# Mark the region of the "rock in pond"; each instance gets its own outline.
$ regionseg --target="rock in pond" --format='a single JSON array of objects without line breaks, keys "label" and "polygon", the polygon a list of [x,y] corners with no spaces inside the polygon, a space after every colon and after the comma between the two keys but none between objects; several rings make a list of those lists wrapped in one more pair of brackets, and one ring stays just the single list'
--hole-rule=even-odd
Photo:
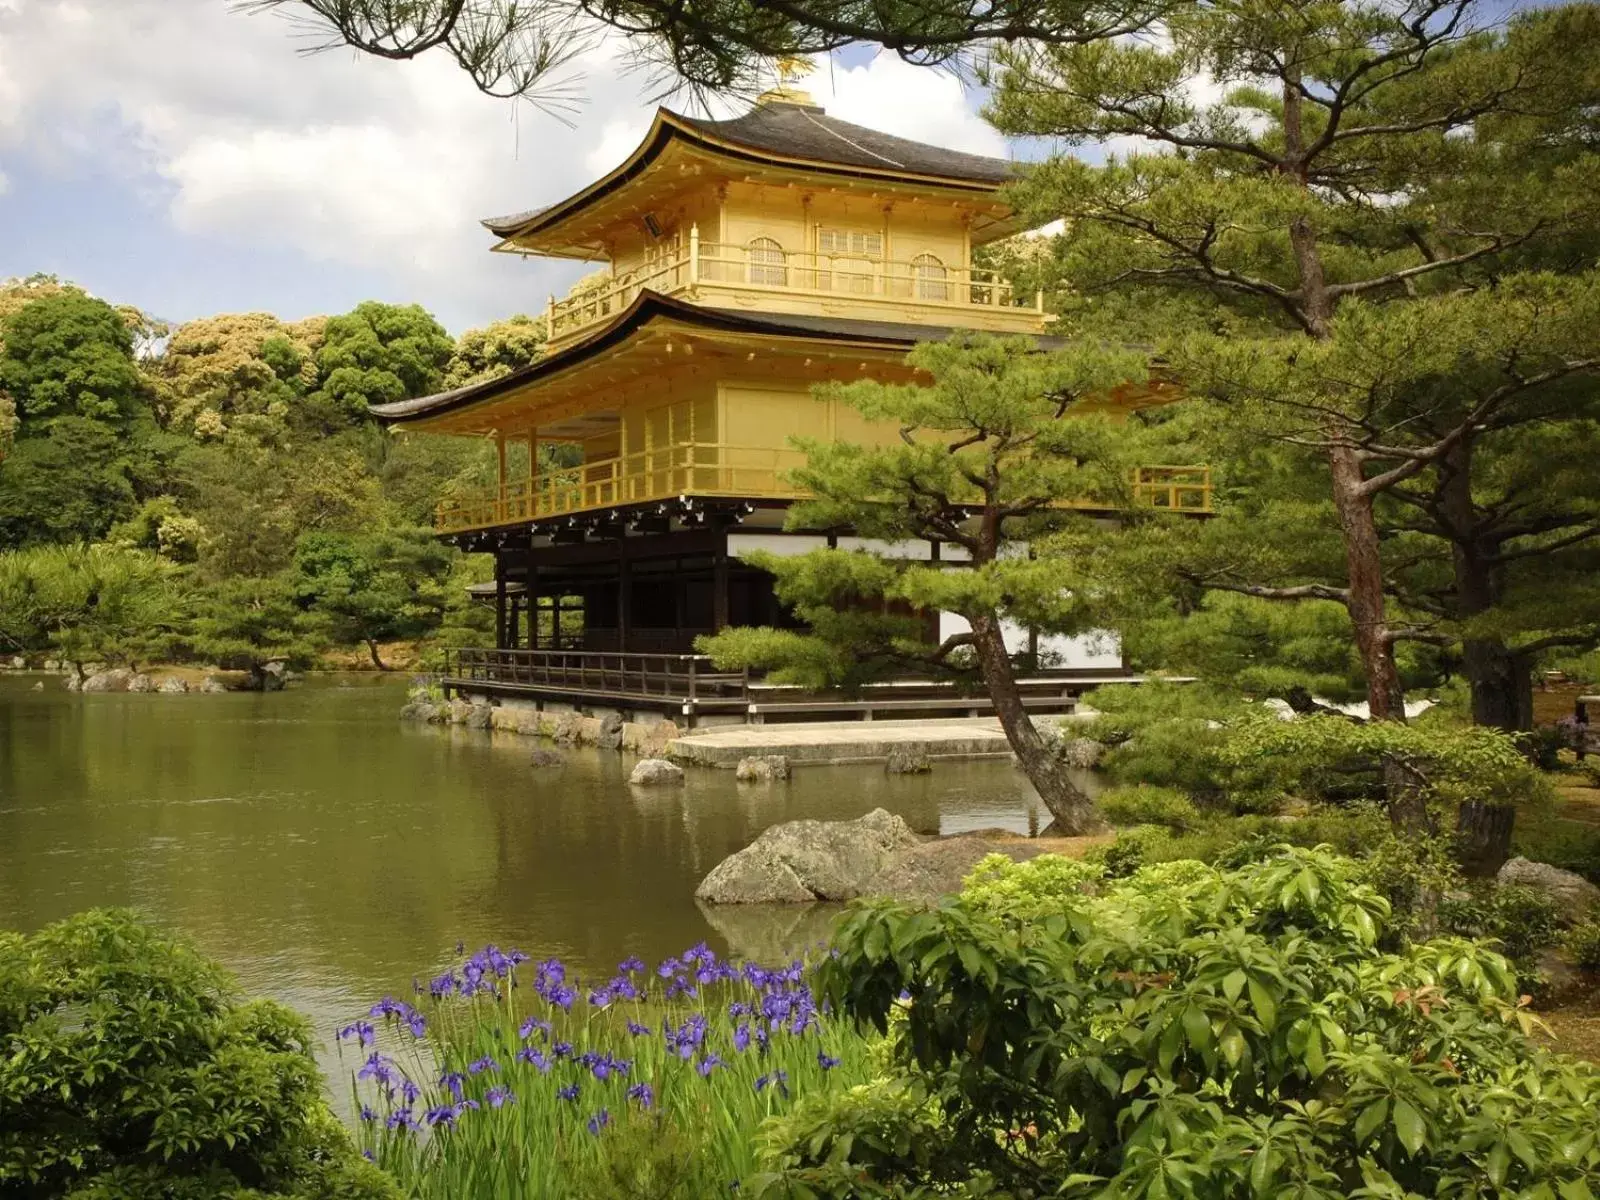
[{"label": "rock in pond", "polygon": [[81,690],[86,693],[128,692],[137,673],[127,668],[112,668],[91,674],[83,681]]},{"label": "rock in pond", "polygon": [[1091,770],[1098,767],[1107,750],[1105,744],[1086,738],[1072,738],[1062,740],[1057,751],[1057,757],[1068,767],[1084,770]]},{"label": "rock in pond", "polygon": [[936,904],[941,897],[959,892],[965,878],[987,856],[1000,853],[1015,862],[1028,862],[1046,851],[1033,843],[1023,840],[991,840],[982,837],[962,836],[939,839],[919,844],[896,855],[868,881],[864,894],[888,896],[900,900],[922,904]]},{"label": "rock in pond", "polygon": [[221,680],[214,676],[205,676],[197,689],[204,694],[221,694],[227,692],[228,688]]},{"label": "rock in pond", "polygon": [[1600,903],[1600,888],[1578,874],[1518,856],[1505,863],[1496,876],[1496,882],[1503,886],[1523,886],[1542,893],[1555,903],[1567,920],[1575,923],[1584,920]]},{"label": "rock in pond", "polygon": [[137,673],[129,680],[127,691],[145,694],[157,692],[158,688],[156,681],[149,674]]},{"label": "rock in pond", "polygon": [[400,711],[400,720],[423,723],[440,723],[447,718],[447,713],[441,712],[440,707],[424,699],[415,699],[407,702]]},{"label": "rock in pond", "polygon": [[629,779],[630,784],[642,786],[667,785],[680,785],[684,783],[684,769],[664,759],[644,759],[635,765]]},{"label": "rock in pond", "polygon": [[743,782],[768,782],[790,779],[791,771],[789,759],[786,755],[747,756],[738,762],[735,771],[736,779]]},{"label": "rock in pond", "polygon": [[918,774],[931,772],[932,765],[928,755],[920,745],[910,747],[898,747],[890,751],[885,762],[885,771],[890,774]]},{"label": "rock in pond", "polygon": [[899,854],[922,844],[903,819],[879,808],[854,821],[793,821],[768,828],[749,846],[724,860],[704,878],[695,897],[711,904],[779,903],[818,900],[845,901],[867,893],[871,880]]},{"label": "rock in pond", "polygon": [[156,690],[162,694],[184,694],[190,690],[186,681],[179,677],[173,676],[162,680]]},{"label": "rock in pond", "polygon": [[534,768],[541,768],[558,767],[565,764],[565,757],[557,751],[541,747],[533,750],[530,757],[530,766]]},{"label": "rock in pond", "polygon": [[596,736],[596,745],[602,749],[621,750],[623,741],[623,721],[618,713],[608,713],[601,718]]}]

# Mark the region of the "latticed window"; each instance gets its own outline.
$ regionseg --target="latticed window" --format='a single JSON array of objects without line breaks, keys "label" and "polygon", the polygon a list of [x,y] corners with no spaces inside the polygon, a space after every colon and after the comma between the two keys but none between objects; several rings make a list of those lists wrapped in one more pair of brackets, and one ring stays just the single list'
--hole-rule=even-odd
[{"label": "latticed window", "polygon": [[787,286],[786,254],[777,240],[765,237],[758,237],[750,242],[747,249],[749,268],[748,273],[749,283],[772,286]]},{"label": "latticed window", "polygon": [[876,263],[883,258],[883,237],[881,233],[863,230],[829,229],[818,229],[819,286],[859,294],[869,294],[875,291]]},{"label": "latticed window", "polygon": [[912,261],[912,268],[914,295],[918,300],[943,301],[949,299],[948,271],[940,259],[927,253],[916,256]]}]

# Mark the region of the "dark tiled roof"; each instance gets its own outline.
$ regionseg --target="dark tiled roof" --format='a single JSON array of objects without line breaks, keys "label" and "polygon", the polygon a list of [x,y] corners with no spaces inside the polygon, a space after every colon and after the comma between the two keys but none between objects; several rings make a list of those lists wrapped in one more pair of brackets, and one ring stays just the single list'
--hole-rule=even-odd
[{"label": "dark tiled roof", "polygon": [[571,197],[534,210],[484,219],[482,223],[499,237],[509,237],[545,216],[576,207],[575,202],[607,193],[631,179],[657,156],[672,137],[703,137],[728,146],[742,148],[757,157],[778,156],[841,169],[906,174],[994,187],[1015,178],[1015,164],[1007,160],[977,155],[912,141],[830,117],[821,107],[784,101],[761,103],[739,117],[720,121],[687,117],[662,108],[648,137],[624,166]]},{"label": "dark tiled roof", "polygon": [[720,121],[678,116],[680,122],[719,140],[792,158],[984,183],[1003,184],[1014,176],[1013,164],[1007,160],[981,156],[909,140],[830,117],[821,107],[785,102],[761,103],[737,118]]},{"label": "dark tiled roof", "polygon": [[[672,317],[710,331],[751,332],[855,342],[876,342],[888,348],[909,348],[917,342],[943,340],[960,331],[954,328],[901,322],[867,321],[823,316],[739,311],[700,306],[644,289],[624,313],[589,337],[505,376],[426,397],[370,406],[373,415],[384,421],[395,422],[442,414],[505,394],[557,372],[620,342],[658,316]],[[1041,336],[1034,339],[1043,349],[1055,349],[1068,344],[1065,338]]]}]

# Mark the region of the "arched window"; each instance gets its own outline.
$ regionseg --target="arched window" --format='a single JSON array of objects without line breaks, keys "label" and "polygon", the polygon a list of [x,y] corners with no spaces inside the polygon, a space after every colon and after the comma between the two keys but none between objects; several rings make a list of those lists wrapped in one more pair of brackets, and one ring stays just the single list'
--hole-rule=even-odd
[{"label": "arched window", "polygon": [[751,284],[783,287],[787,285],[786,253],[776,240],[765,237],[757,237],[748,244],[748,279]]},{"label": "arched window", "polygon": [[950,299],[947,269],[939,258],[931,254],[921,254],[912,259],[913,293],[918,300],[943,301]]}]

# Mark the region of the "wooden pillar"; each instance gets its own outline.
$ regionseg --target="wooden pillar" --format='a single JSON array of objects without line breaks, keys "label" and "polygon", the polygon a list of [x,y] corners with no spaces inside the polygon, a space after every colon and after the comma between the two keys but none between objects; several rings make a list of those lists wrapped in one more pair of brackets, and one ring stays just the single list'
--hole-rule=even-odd
[{"label": "wooden pillar", "polygon": [[540,602],[539,569],[537,561],[537,553],[533,547],[530,541],[526,564],[526,604],[528,616],[528,649],[539,649],[539,616]]},{"label": "wooden pillar", "polygon": [[503,551],[497,549],[495,559],[495,578],[496,646],[500,649],[507,649],[507,592]]},{"label": "wooden pillar", "polygon": [[561,613],[563,597],[558,593],[551,597],[552,625],[550,649],[561,649]]},{"label": "wooden pillar", "polygon": [[719,632],[729,624],[729,591],[730,583],[726,536],[725,532],[720,538],[720,543],[713,556],[713,630]]},{"label": "wooden pillar", "polygon": [[626,537],[622,536],[618,538],[618,651],[627,651],[631,624],[631,573],[627,552]]},{"label": "wooden pillar", "polygon": [[497,465],[497,491],[499,502],[503,506],[505,502],[507,493],[507,480],[506,443],[504,432],[497,429],[494,436],[496,445]]}]

